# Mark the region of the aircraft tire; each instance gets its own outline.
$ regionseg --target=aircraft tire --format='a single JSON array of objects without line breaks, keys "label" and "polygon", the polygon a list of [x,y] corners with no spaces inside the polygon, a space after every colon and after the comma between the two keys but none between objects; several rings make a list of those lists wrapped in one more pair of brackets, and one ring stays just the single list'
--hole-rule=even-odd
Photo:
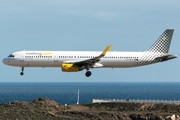
[{"label": "aircraft tire", "polygon": [[22,76],[25,74],[22,72],[19,74]]},{"label": "aircraft tire", "polygon": [[88,71],[85,73],[86,77],[90,77],[92,73],[89,71]]}]

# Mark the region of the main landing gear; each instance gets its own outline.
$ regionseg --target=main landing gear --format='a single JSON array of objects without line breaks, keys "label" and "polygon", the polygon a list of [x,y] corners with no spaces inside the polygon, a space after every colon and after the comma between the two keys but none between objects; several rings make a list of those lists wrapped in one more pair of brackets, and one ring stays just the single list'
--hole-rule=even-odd
[{"label": "main landing gear", "polygon": [[86,77],[90,77],[92,73],[91,72],[90,70],[89,72],[89,67],[87,66],[85,66],[86,71],[85,75]]},{"label": "main landing gear", "polygon": [[92,73],[89,71],[88,71],[85,73],[86,77],[90,77]]},{"label": "main landing gear", "polygon": [[22,67],[21,71],[23,72],[20,72],[20,75],[23,76],[24,74],[24,67]]}]

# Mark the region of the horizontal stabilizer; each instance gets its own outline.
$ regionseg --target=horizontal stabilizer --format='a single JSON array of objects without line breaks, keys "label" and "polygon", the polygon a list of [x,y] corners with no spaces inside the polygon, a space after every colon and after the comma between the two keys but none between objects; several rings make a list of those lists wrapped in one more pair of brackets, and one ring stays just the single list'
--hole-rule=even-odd
[{"label": "horizontal stabilizer", "polygon": [[167,55],[155,58],[155,60],[160,60],[161,62],[166,61],[172,59],[177,58],[177,56],[172,54],[167,54]]}]

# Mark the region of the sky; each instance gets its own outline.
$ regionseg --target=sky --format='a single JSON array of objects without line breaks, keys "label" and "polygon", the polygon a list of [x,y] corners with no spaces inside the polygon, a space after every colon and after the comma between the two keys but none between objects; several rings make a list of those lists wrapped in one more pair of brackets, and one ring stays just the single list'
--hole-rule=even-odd
[{"label": "sky", "polygon": [[[1,61],[10,54],[15,51],[28,50],[44,50],[51,51],[49,50],[80,51],[103,51],[107,45],[112,44],[112,51],[143,51],[149,49],[150,47],[166,29],[175,29],[169,53],[179,56],[180,52],[179,48],[180,42],[180,6],[179,8],[180,0],[175,0],[171,1],[167,0],[153,0],[149,1],[141,0],[110,0],[100,0],[96,1],[88,0],[37,0],[0,0],[0,54],[1,52],[0,59]],[[180,69],[179,58],[177,58],[172,60],[165,62],[147,66],[134,68],[102,69],[91,69],[92,76],[88,78],[84,75],[86,71],[71,73],[65,73],[61,71],[61,68],[25,68],[24,76],[20,76],[21,68],[7,66],[0,62],[0,69],[1,73],[0,78],[0,82],[180,82],[180,77],[179,73]]]}]

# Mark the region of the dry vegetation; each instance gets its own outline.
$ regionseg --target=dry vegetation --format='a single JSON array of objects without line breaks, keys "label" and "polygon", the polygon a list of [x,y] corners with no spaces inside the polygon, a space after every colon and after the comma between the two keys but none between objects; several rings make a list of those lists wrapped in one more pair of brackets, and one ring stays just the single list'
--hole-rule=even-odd
[{"label": "dry vegetation", "polygon": [[129,103],[103,103],[89,104],[79,105],[63,106],[52,100],[46,99],[41,99],[35,100],[32,102],[12,102],[8,103],[0,104],[0,120],[23,120],[21,119],[32,120],[36,119],[43,120],[164,120],[179,119],[180,111],[180,105],[157,104],[151,104]]}]

